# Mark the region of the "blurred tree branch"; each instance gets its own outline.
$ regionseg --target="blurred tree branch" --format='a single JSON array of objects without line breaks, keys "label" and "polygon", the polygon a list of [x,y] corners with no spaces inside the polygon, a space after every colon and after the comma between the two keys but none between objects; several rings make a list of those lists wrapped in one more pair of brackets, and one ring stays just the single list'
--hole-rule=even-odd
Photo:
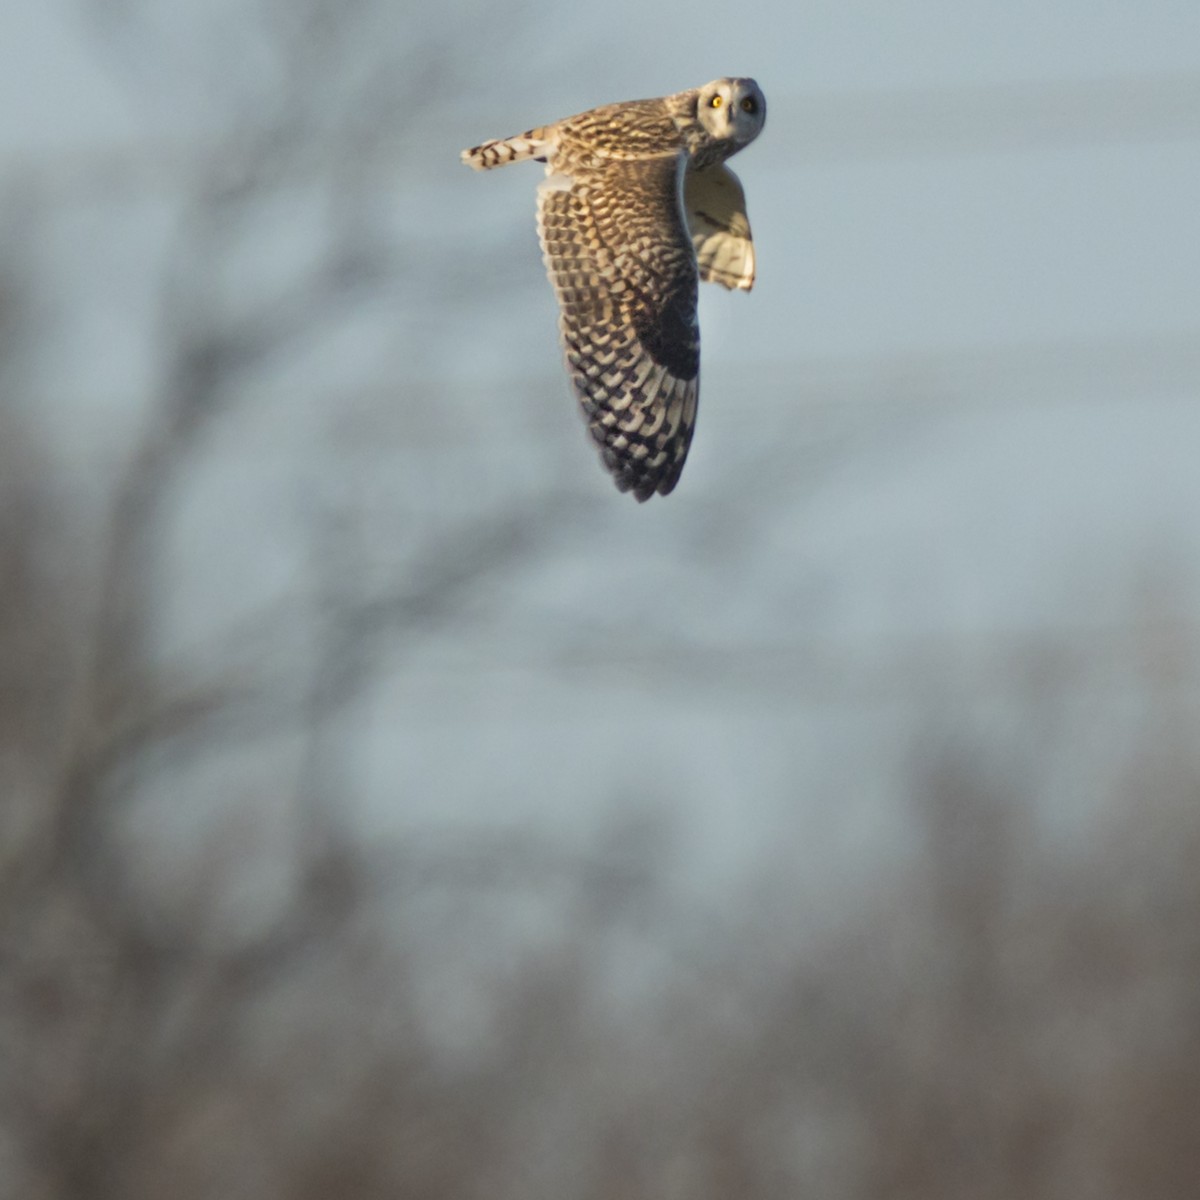
[{"label": "blurred tree branch", "polygon": [[[354,495],[312,503],[308,560],[291,597],[302,610],[303,657],[275,611],[254,615],[183,667],[156,654],[154,631],[171,503],[221,422],[247,403],[256,370],[310,340],[341,304],[387,277],[387,248],[356,204],[351,153],[386,127],[405,137],[444,81],[459,23],[445,14],[425,45],[371,40],[395,15],[384,5],[307,0],[238,9],[270,47],[270,89],[243,60],[225,100],[219,172],[199,177],[178,214],[158,308],[155,401],[111,488],[95,554],[73,555],[67,508],[43,468],[44,446],[16,402],[0,409],[0,1190],[31,1198],[382,1197],[722,1197],[1140,1199],[1191,1197],[1200,1168],[1189,1119],[1200,1101],[1197,769],[1182,690],[1144,731],[1146,749],[1114,787],[1138,801],[1074,858],[1047,843],[1028,806],[1056,798],[1037,766],[1055,734],[1030,676],[1038,728],[1016,730],[1012,751],[1030,764],[997,777],[945,703],[948,734],[896,787],[911,792],[916,842],[818,936],[802,933],[787,842],[777,874],[735,912],[673,907],[665,877],[675,830],[616,814],[584,855],[563,850],[548,833],[511,828],[380,849],[349,833],[342,812],[357,777],[346,715],[374,678],[385,649],[455,622],[481,586],[525,564],[580,517],[569,502],[532,500],[411,531],[400,575],[373,587]],[[256,235],[247,213],[274,191],[290,160],[316,155],[328,163],[328,242],[267,301],[239,295],[234,265]],[[17,239],[6,239],[0,284],[0,380],[13,396],[23,384],[19,344],[42,337]],[[143,26],[157,6],[90,4],[97,25],[135,54],[163,47]],[[224,80],[225,59],[146,53],[159,78],[175,69]],[[1003,646],[987,667],[1033,662],[1057,670],[1044,645]],[[921,645],[891,672],[907,698],[933,653]],[[693,645],[682,658],[704,682],[721,659]],[[781,689],[794,693],[798,672],[773,663]],[[511,18],[499,9],[482,17],[476,38]],[[219,769],[245,751],[255,770]],[[664,667],[627,640],[644,670]],[[8,209],[6,231],[33,218]]]}]

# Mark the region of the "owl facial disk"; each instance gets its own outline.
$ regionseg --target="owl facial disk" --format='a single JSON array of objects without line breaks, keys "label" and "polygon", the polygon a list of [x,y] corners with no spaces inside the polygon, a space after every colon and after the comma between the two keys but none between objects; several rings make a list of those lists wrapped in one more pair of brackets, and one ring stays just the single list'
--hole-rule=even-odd
[{"label": "owl facial disk", "polygon": [[701,87],[697,107],[699,120],[714,138],[731,140],[741,146],[753,140],[763,128],[766,112],[766,100],[754,79],[742,78],[723,78]]}]

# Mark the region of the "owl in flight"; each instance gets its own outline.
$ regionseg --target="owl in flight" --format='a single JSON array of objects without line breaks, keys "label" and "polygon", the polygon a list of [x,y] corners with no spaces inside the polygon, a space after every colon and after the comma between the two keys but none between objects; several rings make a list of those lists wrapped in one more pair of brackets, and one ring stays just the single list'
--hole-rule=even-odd
[{"label": "owl in flight", "polygon": [[530,158],[546,163],[546,178],[538,189],[538,229],[546,266],[561,308],[560,329],[567,369],[590,431],[618,488],[642,501],[675,488],[689,448],[697,410],[699,361],[698,279],[748,291],[754,282],[754,254],[742,186],[723,162],[759,136],[766,117],[765,97],[752,78],[721,78],[699,88],[661,98],[606,105],[506,139],[490,141],[463,152],[462,161],[479,171]]}]

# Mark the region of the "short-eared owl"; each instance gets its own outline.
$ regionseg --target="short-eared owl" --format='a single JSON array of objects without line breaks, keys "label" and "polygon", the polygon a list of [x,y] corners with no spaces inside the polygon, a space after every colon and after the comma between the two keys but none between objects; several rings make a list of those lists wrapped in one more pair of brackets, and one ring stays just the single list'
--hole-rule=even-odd
[{"label": "short-eared owl", "polygon": [[462,161],[480,171],[531,157],[546,163],[546,177],[538,192],[538,227],[546,266],[561,308],[560,329],[568,371],[591,433],[620,491],[632,491],[639,501],[670,492],[678,481],[691,441],[698,400],[699,340],[697,317],[697,279],[747,291],[754,281],[754,255],[743,192],[737,177],[721,164],[762,132],[766,111],[765,96],[752,78],[722,78],[696,89],[660,98],[607,105],[507,139],[490,141],[462,153]]}]

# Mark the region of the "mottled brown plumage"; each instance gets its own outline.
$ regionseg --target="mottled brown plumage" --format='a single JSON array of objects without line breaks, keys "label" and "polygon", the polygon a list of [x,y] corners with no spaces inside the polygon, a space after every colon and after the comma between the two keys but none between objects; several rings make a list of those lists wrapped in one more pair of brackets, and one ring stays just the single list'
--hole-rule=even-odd
[{"label": "mottled brown plumage", "polygon": [[721,163],[761,132],[766,103],[753,79],[720,79],[701,88],[658,99],[610,105],[463,152],[463,161],[481,170],[528,158],[545,161],[547,177],[539,188],[538,227],[546,266],[561,308],[560,329],[567,368],[590,431],[620,491],[632,491],[638,500],[669,493],[678,481],[691,441],[698,401],[699,335],[696,313],[698,279],[749,290],[755,276],[753,251],[741,185]]}]

